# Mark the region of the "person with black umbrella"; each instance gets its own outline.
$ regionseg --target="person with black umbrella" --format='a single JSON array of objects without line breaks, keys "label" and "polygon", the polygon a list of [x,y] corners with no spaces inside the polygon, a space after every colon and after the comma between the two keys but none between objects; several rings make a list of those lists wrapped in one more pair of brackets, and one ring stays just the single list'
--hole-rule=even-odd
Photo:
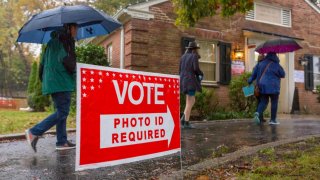
[{"label": "person with black umbrella", "polygon": [[71,99],[71,94],[75,89],[75,68],[76,64],[75,47],[75,38],[77,35],[77,24],[66,24],[62,30],[53,31],[51,34],[51,40],[49,41],[41,59],[39,76],[42,81],[42,93],[46,95],[50,94],[54,103],[55,112],[42,121],[26,131],[26,139],[34,151],[38,152],[36,147],[39,137],[56,124],[57,139],[56,146],[56,150],[62,150],[75,148],[76,145],[67,140],[66,121],[69,114]]},{"label": "person with black umbrella", "polygon": [[254,115],[254,119],[257,124],[260,124],[262,121],[261,116],[265,110],[269,102],[269,97],[271,100],[271,118],[269,124],[274,125],[280,124],[276,118],[277,113],[279,96],[280,92],[280,86],[281,78],[285,78],[285,73],[279,62],[281,62],[275,52],[269,52],[263,61],[262,61],[256,65],[251,76],[248,80],[248,83],[251,84],[256,79],[256,86],[258,86],[259,92],[259,102],[258,106],[257,111]]}]

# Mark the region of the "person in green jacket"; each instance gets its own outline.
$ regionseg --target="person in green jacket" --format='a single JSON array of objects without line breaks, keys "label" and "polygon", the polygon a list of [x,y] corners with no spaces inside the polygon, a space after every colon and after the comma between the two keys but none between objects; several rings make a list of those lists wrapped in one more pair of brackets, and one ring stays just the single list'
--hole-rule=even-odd
[{"label": "person in green jacket", "polygon": [[40,78],[42,81],[42,93],[45,95],[51,95],[56,111],[45,119],[31,128],[26,130],[26,139],[36,153],[37,151],[36,147],[39,137],[56,124],[56,132],[57,136],[56,149],[61,150],[76,148],[74,144],[67,140],[66,121],[69,114],[71,99],[71,94],[75,89],[75,66],[72,70],[64,64],[67,55],[73,57],[75,62],[75,38],[77,34],[77,24],[68,24],[64,26],[63,31],[53,31],[51,34],[51,38],[41,59],[40,66]]}]

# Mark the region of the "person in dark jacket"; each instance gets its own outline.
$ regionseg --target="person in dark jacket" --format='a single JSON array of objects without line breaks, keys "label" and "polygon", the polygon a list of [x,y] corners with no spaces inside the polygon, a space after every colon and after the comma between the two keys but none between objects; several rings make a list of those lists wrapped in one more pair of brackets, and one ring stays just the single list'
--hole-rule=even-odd
[{"label": "person in dark jacket", "polygon": [[185,94],[186,94],[186,105],[183,116],[181,118],[181,126],[184,128],[193,128],[190,123],[189,120],[191,111],[193,106],[195,102],[195,95],[196,91],[200,92],[202,91],[201,82],[201,81],[203,77],[203,72],[200,70],[199,65],[199,59],[200,57],[197,51],[199,48],[196,43],[197,42],[190,42],[185,53],[181,58],[179,70],[180,78],[180,84],[181,92]]},{"label": "person in dark jacket", "polygon": [[55,31],[51,33],[51,38],[47,45],[47,46],[41,60],[40,65],[41,69],[39,75],[42,82],[42,94],[46,95],[50,94],[54,103],[56,111],[41,122],[37,124],[33,127],[26,130],[26,138],[28,142],[31,146],[34,151],[37,152],[36,146],[39,138],[42,135],[48,130],[56,124],[57,137],[56,148],[58,150],[62,150],[75,148],[75,144],[74,144],[67,140],[66,122],[69,112],[71,100],[71,92],[75,90],[75,77],[73,73],[67,70],[63,63],[65,57],[69,54],[75,53],[69,51],[74,51],[74,39],[77,34],[77,24],[69,24],[65,26],[64,31]]},{"label": "person in dark jacket", "polygon": [[256,67],[255,67],[251,76],[248,80],[248,83],[251,84],[256,79],[256,84],[259,88],[260,94],[260,101],[258,105],[257,111],[254,118],[257,123],[261,123],[259,115],[263,113],[267,106],[270,98],[271,100],[271,118],[269,124],[274,125],[280,124],[276,119],[278,105],[278,101],[280,92],[280,86],[281,78],[285,78],[285,73],[283,69],[279,63],[279,59],[276,54],[277,53],[269,52],[262,62],[258,63]]}]

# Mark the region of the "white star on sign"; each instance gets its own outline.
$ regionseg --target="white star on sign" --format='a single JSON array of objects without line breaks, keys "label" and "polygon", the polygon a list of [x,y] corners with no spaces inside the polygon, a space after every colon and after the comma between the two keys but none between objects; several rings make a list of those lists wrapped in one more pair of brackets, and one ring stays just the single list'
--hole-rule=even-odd
[{"label": "white star on sign", "polygon": [[94,90],[94,86],[92,84],[91,89],[92,90]]},{"label": "white star on sign", "polygon": [[93,76],[94,72],[94,71],[90,71],[90,72]]},{"label": "white star on sign", "polygon": [[151,80],[150,76],[148,79]]},{"label": "white star on sign", "polygon": [[126,75],[125,75],[127,79],[129,77],[127,73]]},{"label": "white star on sign", "polygon": [[87,94],[85,93],[84,92],[83,97],[87,97]]},{"label": "white star on sign", "polygon": [[122,78],[122,74],[118,75],[121,77],[119,78]]},{"label": "white star on sign", "polygon": [[83,78],[83,82],[86,82],[86,78]]},{"label": "white star on sign", "polygon": [[109,76],[109,73],[107,71],[106,75]]},{"label": "white star on sign", "polygon": [[86,87],[84,84],[82,87],[85,91]]},{"label": "white star on sign", "polygon": [[112,76],[115,77],[116,76],[113,72]]},{"label": "white star on sign", "polygon": [[139,74],[139,79],[141,79],[141,76]]},{"label": "white star on sign", "polygon": [[169,85],[169,88],[171,88],[171,85]]},{"label": "white star on sign", "polygon": [[133,76],[132,74],[132,78],[135,78],[134,74]]},{"label": "white star on sign", "polygon": [[166,82],[166,79],[163,80]]},{"label": "white star on sign", "polygon": [[89,80],[92,82],[94,82],[94,79],[92,78]]},{"label": "white star on sign", "polygon": [[86,70],[83,70],[82,73],[85,74],[86,74]]},{"label": "white star on sign", "polygon": [[162,81],[162,78],[159,78],[160,81]]},{"label": "white star on sign", "polygon": [[102,74],[102,72],[100,70],[99,73],[100,77]]},{"label": "white star on sign", "polygon": [[154,79],[157,81],[157,80],[156,76]]},{"label": "white star on sign", "polygon": [[145,76],[143,76],[143,79],[146,80]]},{"label": "white star on sign", "polygon": [[171,80],[172,79],[167,80],[170,82]]},{"label": "white star on sign", "polygon": [[99,83],[102,83],[102,79],[99,79]]}]

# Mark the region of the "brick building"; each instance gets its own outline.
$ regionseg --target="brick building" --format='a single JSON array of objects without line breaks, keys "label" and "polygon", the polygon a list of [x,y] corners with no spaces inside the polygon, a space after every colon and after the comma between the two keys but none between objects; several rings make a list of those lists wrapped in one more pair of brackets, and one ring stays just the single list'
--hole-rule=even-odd
[{"label": "brick building", "polygon": [[[245,15],[239,14],[229,18],[223,18],[219,16],[201,19],[194,28],[182,29],[175,26],[174,21],[176,16],[171,2],[167,0],[150,0],[146,2],[130,6],[119,11],[115,16],[118,20],[124,24],[123,28],[107,36],[96,38],[92,42],[105,47],[112,66],[135,70],[173,74],[178,74],[179,61],[186,45],[192,40],[196,40],[200,47],[200,66],[206,75],[202,85],[211,88],[215,88],[221,106],[227,106],[229,101],[228,94],[228,84],[232,76],[232,67],[238,67],[243,68],[247,71],[251,71],[256,64],[258,55],[254,50],[256,46],[269,39],[282,37],[293,38],[304,48],[293,53],[279,54],[280,62],[286,72],[286,78],[282,80],[279,104],[279,112],[287,113],[299,109],[303,112],[320,113],[320,105],[317,101],[317,95],[314,90],[316,85],[320,85],[320,20],[320,9],[311,0],[263,0],[255,1],[254,9]],[[307,65],[301,65],[301,59],[309,60]],[[235,52],[243,52],[243,56],[237,56]],[[237,66],[232,66],[235,62],[239,62]]]}]

